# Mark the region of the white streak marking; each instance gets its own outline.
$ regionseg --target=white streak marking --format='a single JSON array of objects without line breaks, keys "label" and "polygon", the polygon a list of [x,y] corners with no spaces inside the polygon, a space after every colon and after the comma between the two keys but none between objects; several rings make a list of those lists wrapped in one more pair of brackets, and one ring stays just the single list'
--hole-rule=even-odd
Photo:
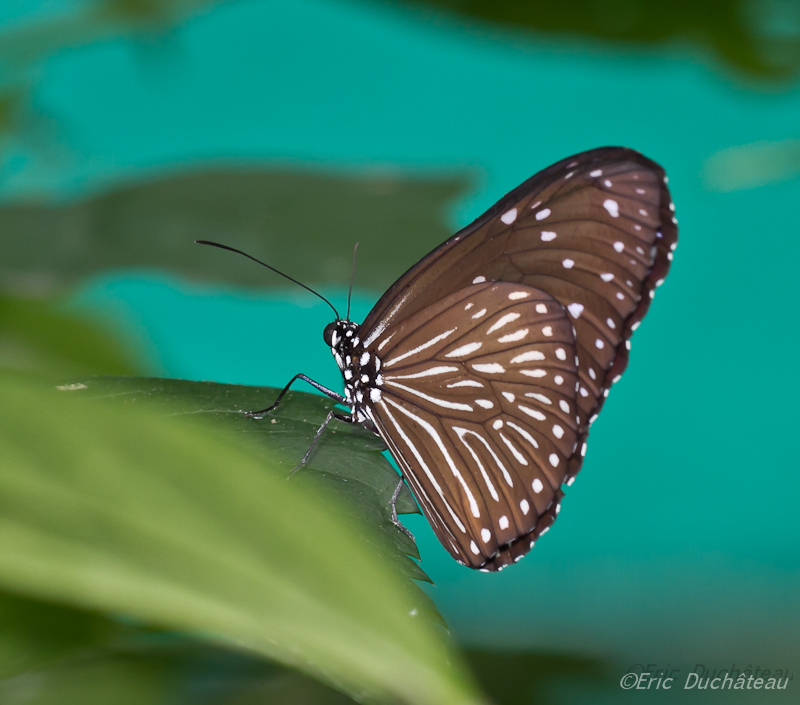
[{"label": "white streak marking", "polygon": [[473,554],[478,555],[479,555],[480,551],[474,541],[471,541],[470,546],[470,548]]},{"label": "white streak marking", "polygon": [[[480,512],[477,503],[473,494],[451,457],[443,443],[437,431],[426,421],[422,418],[412,413],[400,405],[395,403],[391,399],[387,399],[388,403],[395,407],[401,412],[418,423],[429,434],[436,444],[453,474],[459,482],[467,497],[473,517],[480,518]],[[421,458],[418,457],[418,461],[422,462]]]},{"label": "white streak marking", "polygon": [[475,284],[484,283],[486,280],[485,276],[477,276],[473,281],[472,283]]},{"label": "white streak marking", "polygon": [[485,409],[489,409],[493,408],[494,404],[490,400],[482,399],[476,399],[475,402],[477,404],[481,407]]},{"label": "white streak marking", "polygon": [[520,318],[520,314],[513,312],[504,315],[491,326],[487,332],[487,335],[492,333],[511,322]]},{"label": "white streak marking", "polygon": [[512,453],[517,461],[524,466],[528,466],[528,461],[517,448],[513,446],[513,445],[503,433],[498,433],[501,439],[509,449]]},{"label": "white streak marking", "polygon": [[477,381],[473,380],[465,380],[446,385],[447,388],[472,387],[483,388],[484,386],[483,384]]},{"label": "white streak marking", "polygon": [[515,400],[515,395],[512,393],[505,391],[501,392],[501,393],[508,401],[513,403]]},{"label": "white streak marking", "polygon": [[606,322],[609,328],[613,330],[617,327],[616,326],[614,322],[611,318],[607,318]]},{"label": "white streak marking", "polygon": [[456,327],[437,336],[414,349],[396,357],[392,358],[384,363],[384,367],[388,367],[404,359],[416,354],[429,347],[446,338],[458,329]]},{"label": "white streak marking", "polygon": [[369,352],[365,352],[361,354],[360,361],[359,361],[361,366],[365,366],[369,362],[370,358],[370,354]]},{"label": "white streak marking", "polygon": [[457,433],[459,439],[468,451],[477,465],[487,487],[492,497],[495,501],[499,501],[499,496],[492,482],[479,458],[472,448],[464,441],[464,436],[468,433],[478,436],[475,432],[459,427],[453,426],[453,430]]},{"label": "white streak marking", "polygon": [[507,484],[511,487],[513,487],[513,480],[505,467],[490,445],[483,436],[473,431],[465,429],[461,429],[465,434],[468,433],[476,437],[481,442],[492,457],[497,466],[501,471]]},{"label": "white streak marking", "polygon": [[602,175],[602,170],[598,169],[597,169],[589,173],[590,178],[591,177],[598,177]]},{"label": "white streak marking", "polygon": [[479,342],[473,342],[462,346],[446,354],[445,353],[445,357],[458,357],[465,356],[479,349],[483,344]]},{"label": "white streak marking", "polygon": [[525,338],[529,331],[528,327],[520,330],[514,333],[506,335],[498,339],[498,342],[502,343],[515,342],[519,341]]},{"label": "white streak marking", "polygon": [[546,419],[546,416],[537,410],[532,409],[523,405],[518,405],[519,409],[536,420],[543,421]]},{"label": "white streak marking", "polygon": [[529,292],[521,291],[513,292],[507,297],[511,300],[516,300],[523,299],[529,297]]},{"label": "white streak marking", "polygon": [[552,401],[544,395],[537,393],[529,392],[531,393],[525,393],[525,397],[533,398],[547,405],[552,405]]},{"label": "white streak marking", "polygon": [[535,351],[528,351],[520,354],[511,359],[511,363],[515,364],[532,361],[542,361],[546,358],[543,353],[533,350]]},{"label": "white streak marking", "polygon": [[474,306],[474,304],[470,302],[466,305],[464,311],[468,310]]},{"label": "white streak marking", "polygon": [[546,376],[546,371],[541,369],[537,369],[535,370],[520,370],[520,373],[526,376],[537,378],[540,378]]},{"label": "white streak marking", "polygon": [[[444,495],[441,487],[423,459],[416,447],[411,441],[397,421],[388,409],[385,402],[381,401],[380,403],[386,414],[393,424],[399,435],[403,439],[422,468],[431,484],[439,495],[448,511],[458,527],[464,533],[466,533],[466,528],[458,516],[453,510]],[[401,407],[390,400],[389,401],[392,405],[401,410],[405,415],[411,415]]]},{"label": "white streak marking", "polygon": [[480,372],[491,374],[498,374],[505,373],[505,368],[501,365],[497,363],[477,363],[472,365],[472,367],[475,371]]},{"label": "white streak marking", "polygon": [[472,316],[473,319],[477,319],[481,317],[486,314],[487,310],[487,309],[484,308],[477,312]]},{"label": "white streak marking", "polygon": [[[378,351],[381,351],[390,341],[394,335],[394,333],[392,333],[380,343],[378,347]],[[377,336],[374,333],[368,337],[365,341],[365,345],[369,346]]]},{"label": "white streak marking", "polygon": [[536,440],[522,427],[513,422],[509,421],[507,425],[515,430],[527,441],[532,445],[534,449],[538,449],[539,446]]},{"label": "white streak marking", "polygon": [[433,403],[438,406],[456,410],[473,411],[473,408],[469,405],[456,402],[452,402],[430,396],[420,391],[399,383],[387,380],[386,384],[403,390]]},{"label": "white streak marking", "polygon": [[451,366],[437,366],[418,373],[406,375],[387,375],[385,379],[412,379],[425,377],[459,371],[460,368]]},{"label": "white streak marking", "polygon": [[548,208],[546,208],[534,214],[537,221],[540,221],[546,218],[551,214],[551,210]]}]

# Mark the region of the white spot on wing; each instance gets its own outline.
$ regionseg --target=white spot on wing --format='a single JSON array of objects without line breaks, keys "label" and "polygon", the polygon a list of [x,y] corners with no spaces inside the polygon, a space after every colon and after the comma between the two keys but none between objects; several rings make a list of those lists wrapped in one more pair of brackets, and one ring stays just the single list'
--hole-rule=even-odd
[{"label": "white spot on wing", "polygon": [[513,292],[507,297],[511,300],[517,300],[526,298],[530,295],[529,292],[521,291]]},{"label": "white spot on wing", "polygon": [[541,236],[541,241],[548,242],[554,240],[557,236],[556,232],[552,231],[542,231]]},{"label": "white spot on wing", "polygon": [[543,484],[539,478],[535,478],[532,483],[532,488],[534,492],[538,494],[542,492],[543,488]]},{"label": "white spot on wing", "polygon": [[513,208],[502,215],[501,219],[505,224],[509,225],[515,221],[517,216],[517,209]]},{"label": "white spot on wing", "polygon": [[619,216],[619,205],[615,200],[611,199],[607,199],[603,202],[603,206],[611,216],[615,218]]},{"label": "white spot on wing", "polygon": [[563,267],[569,269],[573,267],[575,263],[572,259],[567,258],[562,261],[562,263]]},{"label": "white spot on wing", "polygon": [[573,303],[566,306],[569,312],[574,318],[578,319],[584,310],[584,306],[579,303]]},{"label": "white spot on wing", "polygon": [[551,214],[551,210],[548,208],[546,208],[534,214],[537,221],[540,221],[546,218]]}]

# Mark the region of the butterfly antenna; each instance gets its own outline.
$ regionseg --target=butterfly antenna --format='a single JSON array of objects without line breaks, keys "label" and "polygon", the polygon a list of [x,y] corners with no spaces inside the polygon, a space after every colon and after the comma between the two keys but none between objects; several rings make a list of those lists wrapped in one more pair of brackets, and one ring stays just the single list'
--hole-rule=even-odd
[{"label": "butterfly antenna", "polygon": [[337,310],[329,300],[317,292],[306,285],[280,271],[260,260],[242,251],[235,248],[211,241],[201,240],[196,240],[195,243],[198,244],[210,246],[240,254],[252,260],[305,289],[321,299],[334,311],[337,321],[341,318]]},{"label": "butterfly antenna", "polygon": [[351,298],[355,275],[356,265],[356,260],[357,250],[359,245],[358,241],[354,247],[353,254],[353,258],[350,284],[348,293],[347,310],[346,319],[349,320],[351,303]]}]

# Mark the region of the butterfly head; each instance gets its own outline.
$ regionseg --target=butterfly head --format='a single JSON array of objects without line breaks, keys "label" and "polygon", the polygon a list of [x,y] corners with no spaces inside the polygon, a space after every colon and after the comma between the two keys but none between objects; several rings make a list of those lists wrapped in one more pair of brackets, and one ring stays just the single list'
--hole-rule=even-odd
[{"label": "butterfly head", "polygon": [[339,319],[332,322],[326,326],[323,333],[323,337],[327,345],[330,347],[339,367],[344,370],[348,356],[351,356],[354,348],[358,342],[357,333],[359,325],[347,319]]}]

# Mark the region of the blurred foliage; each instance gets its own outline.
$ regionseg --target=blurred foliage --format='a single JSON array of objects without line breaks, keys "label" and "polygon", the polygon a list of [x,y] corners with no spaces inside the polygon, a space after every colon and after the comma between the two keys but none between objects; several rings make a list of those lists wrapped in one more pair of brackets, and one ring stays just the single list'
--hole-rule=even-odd
[{"label": "blurred foliage", "polygon": [[[81,386],[80,396],[111,399],[124,406],[132,406],[147,402],[156,403],[160,413],[170,417],[181,415],[201,416],[227,432],[231,439],[239,445],[247,445],[267,462],[271,471],[281,478],[288,477],[308,448],[318,428],[334,405],[333,401],[319,395],[297,392],[288,393],[277,410],[267,417],[256,419],[245,417],[243,411],[263,408],[276,398],[280,390],[271,388],[164,379],[118,377],[73,380]],[[320,439],[307,465],[291,476],[292,484],[320,488],[334,494],[337,502],[350,508],[348,515],[378,528],[378,535],[367,534],[372,550],[397,563],[400,569],[411,578],[431,582],[428,577],[408,555],[420,558],[415,543],[391,522],[390,501],[398,481],[398,474],[381,453],[385,446],[380,438],[360,427],[333,420]],[[419,513],[417,505],[408,488],[404,486],[397,503],[398,514]],[[416,589],[411,597],[431,614],[437,615],[435,608],[424,593]]]},{"label": "blurred foliage", "polygon": [[[246,652],[222,648],[185,635],[148,629],[81,610],[0,593],[0,665],[5,669],[0,676],[0,701],[5,705],[187,705],[262,705],[269,702],[284,705],[347,705],[352,699],[314,679]],[[499,705],[545,705],[568,702],[597,702],[591,698],[605,691],[611,702],[619,687],[608,666],[586,658],[558,654],[481,650],[466,650],[464,656],[493,702]],[[17,647],[26,660],[24,669],[8,670],[10,647]]]},{"label": "blurred foliage", "polygon": [[213,415],[183,413],[139,397],[136,402],[119,388],[89,400],[77,382],[63,392],[0,374],[0,447],[4,448],[0,476],[0,587],[13,593],[126,617],[162,628],[202,634],[223,645],[230,644],[304,670],[358,697],[372,696],[413,703],[478,703],[478,696],[426,612],[375,547],[381,539],[364,543],[369,526],[343,515],[329,494],[286,480],[282,465],[271,463],[266,453],[253,454],[251,442],[232,442],[217,431]]},{"label": "blurred foliage", "polygon": [[360,241],[356,285],[383,291],[409,267],[408,252],[427,253],[431,242],[443,242],[451,233],[442,220],[446,205],[467,187],[466,179],[409,179],[378,173],[349,176],[256,170],[220,170],[161,177],[75,202],[57,205],[13,204],[0,207],[0,232],[6,233],[0,269],[0,285],[12,290],[41,292],[76,282],[87,275],[111,268],[168,268],[187,277],[204,277],[249,285],[286,287],[285,280],[243,258],[192,244],[195,239],[217,240],[245,250],[307,284],[347,283],[350,277],[353,245]]},{"label": "blurred foliage", "polygon": [[708,49],[729,66],[746,74],[763,78],[786,78],[796,75],[800,64],[800,2],[793,0],[675,0],[670,2],[647,0],[579,0],[567,3],[545,3],[516,0],[405,0],[409,3],[432,6],[476,19],[568,38],[582,37],[611,42],[625,47],[661,44],[670,41],[688,41]]},{"label": "blurred foliage", "polygon": [[703,170],[704,185],[709,191],[728,192],[753,188],[794,178],[800,175],[800,139],[788,139],[775,142],[762,142],[726,148],[714,154],[706,160]]},{"label": "blurred foliage", "polygon": [[0,294],[0,369],[41,374],[49,374],[51,378],[62,378],[83,374],[133,374],[137,371],[133,356],[92,322],[75,314],[70,314],[60,310],[57,303],[43,300],[15,298]]}]

